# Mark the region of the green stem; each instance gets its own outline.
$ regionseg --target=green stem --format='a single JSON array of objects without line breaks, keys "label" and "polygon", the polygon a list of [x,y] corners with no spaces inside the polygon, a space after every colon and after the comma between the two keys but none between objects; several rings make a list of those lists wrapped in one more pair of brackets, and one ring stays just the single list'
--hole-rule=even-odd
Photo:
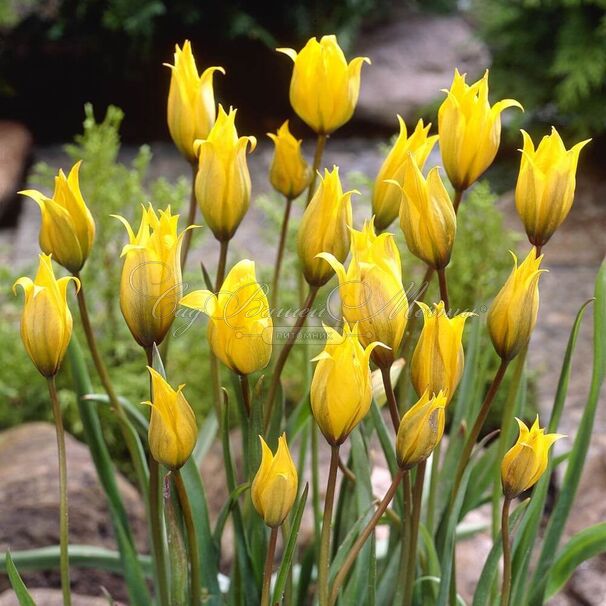
[{"label": "green stem", "polygon": [[293,198],[286,196],[286,203],[281,230],[272,283],[271,298],[271,308],[275,310],[278,300],[279,280],[285,246],[288,229],[289,218],[293,201]]},{"label": "green stem", "polygon": [[426,469],[426,461],[424,461],[417,466],[417,470],[412,499],[412,511],[411,528],[408,553],[406,569],[405,593],[403,602],[404,606],[411,606],[413,597],[413,592],[416,573],[417,553],[417,548],[422,501],[424,480]]},{"label": "green stem", "polygon": [[392,423],[396,434],[398,432],[400,421],[397,402],[391,381],[390,370],[391,366],[386,367],[381,367],[380,370],[383,382],[390,413]]},{"label": "green stem", "polygon": [[[191,164],[192,172],[192,180],[186,228],[194,224],[197,210],[197,203],[195,195],[195,182],[197,171],[197,166],[195,162]],[[193,230],[189,229],[184,232],[181,251],[181,270],[184,271],[186,266],[188,255],[190,250]]]},{"label": "green stem", "polygon": [[241,388],[243,400],[247,416],[250,420],[251,414],[251,396],[248,375],[239,375],[239,377]]},{"label": "green stem", "polygon": [[329,603],[332,606],[336,603],[340,589],[356,559],[360,551],[366,542],[390,504],[405,473],[402,469],[397,471],[388,490],[378,506],[373,516],[366,526],[360,534],[351,548],[343,564],[340,568],[335,577],[332,587]]},{"label": "green stem", "polygon": [[223,284],[225,278],[227,257],[229,244],[229,239],[224,241],[220,241],[220,251],[217,269],[216,278],[215,289],[215,293],[218,294]]},{"label": "green stem", "polygon": [[58,452],[59,472],[60,498],[60,572],[64,606],[71,606],[69,559],[68,551],[69,533],[68,504],[67,469],[65,442],[65,436],[59,400],[55,380],[55,375],[47,378],[55,425]]},{"label": "green stem", "polygon": [[141,493],[145,495],[148,489],[148,470],[140,449],[137,435],[115,391],[107,369],[100,354],[96,339],[91,323],[86,301],[84,285],[79,275],[74,276],[80,280],[80,288],[77,294],[78,307],[83,328],[95,368],[112,407],[116,413],[120,429],[131,458]]},{"label": "green stem", "polygon": [[263,578],[262,591],[261,606],[270,606],[270,590],[272,573],[279,527],[276,527],[271,529],[270,537],[266,555]]},{"label": "green stem", "polygon": [[404,504],[403,513],[400,555],[399,570],[396,585],[395,597],[393,603],[396,604],[400,603],[404,600],[408,555],[410,545],[412,506],[412,497],[410,471],[406,469],[403,474],[403,500]]},{"label": "green stem", "polygon": [[329,576],[330,554],[330,544],[332,520],[339,456],[339,446],[332,445],[328,480],[324,506],[324,513],[321,533],[320,550],[318,566],[318,584],[319,606],[329,606],[329,589],[328,584]]},{"label": "green stem", "polygon": [[312,176],[308,190],[306,203],[306,207],[308,206],[315,192],[315,185],[317,180],[317,176],[326,144],[328,135],[324,134],[318,134],[317,137],[313,163],[312,168]]},{"label": "green stem", "polygon": [[174,470],[173,475],[175,484],[186,528],[188,548],[190,556],[190,594],[192,606],[200,606],[201,601],[200,561],[199,557],[197,536],[190,502],[180,470]]},{"label": "green stem", "polygon": [[441,454],[441,440],[437,445],[433,452],[430,479],[430,484],[427,505],[427,529],[432,537],[434,528],[437,499],[439,485],[439,470]]},{"label": "green stem", "polygon": [[266,432],[268,430],[272,415],[275,398],[280,381],[280,377],[296,339],[307,318],[319,289],[317,286],[310,286],[308,296],[298,317],[294,325],[291,329],[286,343],[282,349],[279,356],[274,369],[266,403],[264,426]]},{"label": "green stem", "polygon": [[445,312],[448,314],[450,310],[450,306],[449,302],[447,282],[446,278],[445,267],[437,271],[438,275],[440,294],[440,296],[444,304]]},{"label": "green stem", "polygon": [[469,461],[471,454],[486,420],[490,409],[491,404],[501,384],[510,361],[502,360],[488,391],[482,404],[481,408],[471,431],[467,437],[459,462],[456,473],[453,487],[451,500],[454,500],[454,496],[457,492],[466,467]]},{"label": "green stem", "polygon": [[464,191],[465,190],[455,190],[453,202],[453,207],[456,215],[458,213],[459,207],[463,197]]},{"label": "green stem", "polygon": [[503,505],[501,523],[501,528],[503,547],[503,580],[501,594],[501,606],[509,606],[510,600],[512,570],[511,569],[511,548],[509,526],[509,515],[511,499],[505,497]]}]

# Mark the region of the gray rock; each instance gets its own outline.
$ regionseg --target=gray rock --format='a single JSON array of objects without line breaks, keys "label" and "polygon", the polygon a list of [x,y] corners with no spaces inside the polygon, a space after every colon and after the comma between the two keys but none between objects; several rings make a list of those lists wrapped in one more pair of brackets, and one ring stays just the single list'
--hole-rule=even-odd
[{"label": "gray rock", "polygon": [[8,121],[0,121],[0,220],[10,209],[11,205],[15,202],[17,195],[16,193],[23,185],[29,159],[31,153],[32,137],[29,131],[20,123]]},{"label": "gray rock", "polygon": [[[63,606],[62,591],[53,589],[31,589],[30,593],[35,603],[41,606]],[[86,596],[72,593],[72,606],[108,606],[108,602],[107,598]],[[15,594],[12,590],[8,590],[0,594],[0,606],[19,606],[18,600]],[[120,606],[118,602],[115,606]]]}]

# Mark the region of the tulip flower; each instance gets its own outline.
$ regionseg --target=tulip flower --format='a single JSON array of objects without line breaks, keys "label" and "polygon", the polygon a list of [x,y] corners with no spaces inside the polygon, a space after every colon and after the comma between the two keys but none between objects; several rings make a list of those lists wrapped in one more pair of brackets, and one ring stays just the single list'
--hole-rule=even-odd
[{"label": "tulip flower", "polygon": [[289,199],[297,198],[309,185],[312,175],[311,170],[301,152],[301,140],[297,140],[290,132],[287,119],[276,133],[267,133],[274,143],[275,149],[269,175],[271,183],[274,189]]},{"label": "tulip flower", "polygon": [[197,426],[194,412],[182,392],[184,385],[180,385],[175,391],[170,385],[158,372],[148,366],[148,370],[151,376],[152,401],[144,402],[151,407],[151,413],[148,434],[148,441],[151,454],[156,461],[173,470],[179,469],[186,463],[194,449],[197,438]]},{"label": "tulip flower", "polygon": [[520,168],[515,193],[516,207],[530,241],[533,245],[541,247],[548,241],[567,216],[572,206],[575,191],[577,166],[580,150],[591,140],[586,140],[576,144],[570,150],[566,149],[558,132],[553,127],[551,135],[543,137],[536,150],[529,134],[521,130],[524,141]]},{"label": "tulip flower", "polygon": [[253,480],[251,487],[251,496],[254,507],[268,527],[277,528],[282,524],[291,510],[296,499],[298,484],[298,475],[288,447],[285,434],[278,439],[278,446],[275,456],[262,437],[259,435],[262,451],[262,458],[260,466]]},{"label": "tulip flower", "polygon": [[147,209],[142,206],[142,217],[138,232],[135,234],[129,222],[124,217],[113,215],[125,225],[130,241],[122,250],[124,261],[121,278],[120,295],[120,306],[126,322],[135,340],[145,349],[162,342],[174,319],[177,306],[182,294],[182,278],[180,260],[181,243],[185,232],[178,233],[178,223],[179,215],[172,215],[170,206],[164,211],[155,212],[150,204]]},{"label": "tulip flower", "polygon": [[540,276],[545,270],[539,269],[543,255],[537,257],[536,248],[532,248],[525,260],[518,266],[516,256],[512,253],[514,260],[514,268],[507,281],[495,298],[489,310],[487,320],[489,332],[494,348],[503,361],[512,360],[528,342],[536,322],[539,305],[539,293],[538,284]]},{"label": "tulip flower", "polygon": [[21,277],[13,284],[13,291],[16,295],[16,287],[21,286],[26,296],[21,321],[21,335],[24,346],[30,358],[40,373],[47,378],[55,376],[60,367],[71,338],[73,323],[72,316],[67,305],[67,286],[72,279],[79,290],[80,284],[78,278],[70,277],[55,278],[50,255],[40,254],[38,271],[33,281],[28,277]]},{"label": "tulip flower", "polygon": [[324,177],[320,176],[320,184],[303,215],[298,232],[298,254],[306,280],[310,285],[319,287],[326,283],[330,278],[333,272],[329,264],[323,259],[317,257],[321,253],[331,253],[339,262],[343,262],[347,256],[350,246],[350,227],[352,223],[351,195],[358,192],[354,190],[343,193],[342,186],[339,178],[338,167],[334,166],[331,173],[326,168]]},{"label": "tulip flower", "polygon": [[351,432],[367,413],[370,407],[372,396],[371,372],[369,364],[372,351],[380,343],[372,343],[364,348],[359,341],[355,326],[353,331],[345,320],[342,335],[332,328],[325,325],[327,340],[324,351],[313,359],[317,364],[312,380],[310,396],[313,415],[325,438],[333,447],[342,444]]},{"label": "tulip flower", "polygon": [[549,451],[554,442],[566,436],[558,434],[545,434],[545,429],[539,427],[538,414],[530,430],[521,419],[516,419],[519,427],[519,436],[515,445],[506,453],[501,466],[501,476],[503,489],[506,498],[511,499],[516,497],[536,484],[547,468]]},{"label": "tulip flower", "polygon": [[79,184],[79,171],[81,162],[77,162],[70,171],[68,177],[61,169],[55,179],[55,186],[53,196],[49,198],[37,190],[26,190],[18,193],[30,197],[39,205],[41,212],[41,226],[39,234],[39,242],[41,250],[48,255],[52,255],[53,259],[73,274],[78,274],[85,262],[93,244],[95,233],[95,224],[92,216],[83,198]]},{"label": "tulip flower", "polygon": [[194,151],[198,158],[198,170],[195,181],[195,196],[206,222],[217,239],[224,242],[231,239],[249,207],[251,191],[251,181],[246,159],[248,145],[252,153],[256,145],[255,136],[239,137],[235,125],[236,110],[230,108],[228,115],[220,104],[216,122],[205,139],[199,139],[194,142]]},{"label": "tulip flower", "polygon": [[400,345],[408,319],[408,301],[403,287],[400,256],[392,234],[386,233],[376,236],[372,220],[364,223],[362,231],[351,229],[351,261],[347,269],[331,254],[321,253],[319,256],[327,261],[335,271],[338,277],[343,316],[350,325],[357,324],[361,346],[367,346],[373,342],[380,342],[388,346],[374,349],[372,359],[380,368],[388,368],[393,362]]},{"label": "tulip flower", "polygon": [[253,373],[264,368],[270,362],[273,325],[266,295],[256,279],[254,262],[246,259],[236,264],[228,274],[217,296],[206,289],[189,293],[180,301],[181,305],[203,312],[209,317],[208,338],[213,354],[237,374],[244,375]]},{"label": "tulip flower", "polygon": [[399,466],[403,469],[410,469],[428,458],[441,439],[444,431],[445,421],[445,409],[447,402],[445,392],[441,391],[437,394],[430,397],[427,389],[417,403],[408,410],[401,420],[396,439],[396,453]]},{"label": "tulip flower", "polygon": [[[402,198],[400,209],[400,225],[405,237],[408,248],[416,256],[438,271],[444,268],[449,264],[456,233],[456,215],[449,195],[440,177],[438,166],[431,169],[428,176],[424,178],[413,156],[409,154],[407,159],[404,184],[401,188]],[[390,182],[399,187],[398,183]]]},{"label": "tulip flower", "polygon": [[413,133],[408,137],[406,125],[402,117],[397,115],[400,126],[400,131],[399,135],[381,167],[375,181],[372,200],[372,207],[375,218],[375,225],[378,230],[384,230],[398,217],[401,199],[401,193],[386,181],[396,181],[401,187],[404,183],[404,175],[408,154],[412,153],[420,169],[423,169],[426,160],[439,136],[428,136],[431,124],[423,125],[423,119],[419,120]]},{"label": "tulip flower", "polygon": [[449,318],[445,310],[444,301],[434,305],[434,312],[424,302],[416,302],[422,310],[424,318],[424,324],[411,360],[411,380],[416,392],[420,397],[426,390],[430,393],[437,393],[442,391],[447,399],[447,404],[451,400],[462,376],[464,364],[464,353],[462,343],[463,332],[466,319],[476,314],[465,312]]},{"label": "tulip flower", "polygon": [[348,64],[335,36],[327,34],[318,42],[315,37],[311,38],[299,53],[289,48],[280,48],[276,50],[285,54],[293,60],[294,65],[290,87],[290,102],[297,115],[318,134],[326,135],[331,133],[351,119],[357,103],[359,94],[361,68],[364,62],[371,64],[367,57],[357,57]]},{"label": "tulip flower", "polygon": [[450,90],[443,90],[448,95],[439,109],[438,118],[439,144],[445,170],[455,190],[460,192],[466,189],[479,178],[492,163],[498,150],[501,132],[501,112],[510,107],[523,108],[518,101],[511,99],[502,100],[491,106],[488,100],[488,69],[480,80],[468,86],[465,81],[466,74],[461,75],[456,68]]}]

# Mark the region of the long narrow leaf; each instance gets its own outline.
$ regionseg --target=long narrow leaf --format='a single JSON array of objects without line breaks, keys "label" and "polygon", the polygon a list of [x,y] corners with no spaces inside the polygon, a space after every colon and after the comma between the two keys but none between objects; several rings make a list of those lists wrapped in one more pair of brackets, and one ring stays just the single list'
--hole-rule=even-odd
[{"label": "long narrow leaf", "polygon": [[10,583],[17,598],[20,606],[36,606],[36,605],[20,575],[11,557],[10,553],[7,552],[6,557],[6,567]]}]

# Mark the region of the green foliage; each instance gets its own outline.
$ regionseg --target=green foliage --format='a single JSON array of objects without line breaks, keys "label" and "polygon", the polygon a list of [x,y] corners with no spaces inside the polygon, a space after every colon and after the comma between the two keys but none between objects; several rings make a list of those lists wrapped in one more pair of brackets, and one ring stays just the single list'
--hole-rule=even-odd
[{"label": "green foliage", "polygon": [[497,95],[521,99],[526,109],[526,119],[560,123],[577,137],[597,134],[606,131],[606,108],[603,102],[606,86],[606,2],[602,0],[489,0],[475,2],[473,12],[478,18],[482,34],[493,54],[492,81]]}]

